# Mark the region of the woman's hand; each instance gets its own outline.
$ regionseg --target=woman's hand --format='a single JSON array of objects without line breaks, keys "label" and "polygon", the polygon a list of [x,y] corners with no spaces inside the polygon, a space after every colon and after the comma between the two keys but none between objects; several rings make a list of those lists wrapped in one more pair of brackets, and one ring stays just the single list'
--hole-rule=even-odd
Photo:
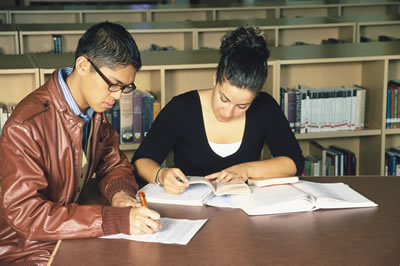
[{"label": "woman's hand", "polygon": [[214,180],[218,182],[244,182],[248,180],[249,176],[248,177],[247,167],[246,167],[242,164],[238,165],[236,165],[225,169],[221,171],[205,176],[206,179]]},{"label": "woman's hand", "polygon": [[130,212],[130,216],[129,220],[130,224],[130,233],[133,234],[151,234],[159,231],[161,228],[160,221],[159,223],[160,215],[156,211],[148,209],[147,207],[139,207],[137,208],[132,208]]},{"label": "woman's hand", "polygon": [[159,181],[160,183],[164,188],[167,193],[178,194],[182,193],[187,187],[189,185],[187,184],[188,180],[181,170],[177,168],[164,168],[160,170],[159,175]]}]

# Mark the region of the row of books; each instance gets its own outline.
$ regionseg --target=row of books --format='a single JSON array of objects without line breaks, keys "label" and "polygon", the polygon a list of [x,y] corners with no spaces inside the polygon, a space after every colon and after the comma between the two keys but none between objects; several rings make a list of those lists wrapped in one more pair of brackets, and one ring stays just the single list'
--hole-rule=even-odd
[{"label": "row of books", "polygon": [[297,88],[280,88],[280,105],[288,121],[293,132],[298,133],[333,131],[346,130],[360,130],[364,128],[365,112],[366,90],[360,86],[356,85],[349,87],[344,86],[336,88],[308,88],[300,84]]},{"label": "row of books", "polygon": [[309,145],[310,145],[310,154],[305,157],[304,173],[302,174],[305,176],[343,176],[356,175],[357,160],[355,154],[351,151],[342,147],[331,145],[329,147],[325,147],[319,143],[315,141],[311,141]]},{"label": "row of books", "polygon": [[155,100],[155,97],[150,92],[146,91],[136,90],[127,94],[122,94],[120,100],[115,103],[112,109],[108,110],[106,114],[109,120],[120,135],[120,144],[129,144],[139,142],[141,142],[148,132],[151,127],[153,121],[160,111],[161,106],[159,101]]},{"label": "row of books", "polygon": [[400,176],[400,146],[396,146],[385,150],[385,176]]},{"label": "row of books", "polygon": [[400,90],[399,92],[400,86],[400,80],[390,80],[388,83],[386,111],[386,128],[400,128]]},{"label": "row of books", "polygon": [[[383,35],[379,35],[377,39],[379,42],[396,41],[400,41],[400,38],[395,37],[391,36]],[[374,40],[368,37],[362,36],[360,38],[360,42],[373,42]]]},{"label": "row of books", "polygon": [[16,104],[12,103],[8,103],[10,104],[0,104],[0,136],[3,127],[8,119],[15,108]]},{"label": "row of books", "polygon": [[[345,43],[345,41],[334,38],[330,38],[326,39],[322,39],[321,41],[321,44],[334,44]],[[313,44],[301,41],[296,41],[291,45],[296,46],[311,45],[315,45]]]}]

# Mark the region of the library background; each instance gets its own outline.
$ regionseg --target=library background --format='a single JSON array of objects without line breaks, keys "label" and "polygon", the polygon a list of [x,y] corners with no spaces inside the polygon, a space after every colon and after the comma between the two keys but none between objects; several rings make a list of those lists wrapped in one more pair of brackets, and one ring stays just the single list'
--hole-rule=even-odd
[{"label": "library background", "polygon": [[[285,114],[306,158],[304,175],[316,176],[379,175],[400,175],[400,0],[272,1],[127,1],[92,1],[5,0],[0,2],[0,126],[3,125],[17,103],[30,92],[46,82],[52,72],[60,66],[73,66],[75,48],[81,35],[93,24],[105,20],[121,23],[134,37],[141,51],[143,67],[136,77],[137,91],[124,95],[108,114],[109,120],[120,134],[121,148],[130,158],[139,145],[157,114],[173,96],[194,89],[206,89],[213,85],[212,77],[217,65],[220,39],[224,33],[241,25],[258,26],[267,35],[271,54],[268,79],[263,89],[275,98]],[[265,147],[262,157],[267,158],[271,156]]]}]

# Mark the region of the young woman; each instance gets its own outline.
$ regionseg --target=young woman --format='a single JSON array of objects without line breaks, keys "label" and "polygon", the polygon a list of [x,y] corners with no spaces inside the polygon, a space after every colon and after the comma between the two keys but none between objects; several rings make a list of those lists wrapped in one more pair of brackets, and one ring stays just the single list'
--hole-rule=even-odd
[{"label": "young woman", "polygon": [[[261,91],[267,77],[268,71],[267,61],[269,54],[265,39],[258,28],[241,27],[223,37],[220,49],[221,56],[214,78],[214,87],[206,90],[192,91],[176,96],[163,108],[146,137],[132,159],[138,175],[149,182],[161,184],[168,193],[182,193],[186,187],[187,175],[198,175],[221,182],[238,181],[245,181],[249,178],[282,177],[301,174],[304,159],[300,148],[281,109],[271,95]],[[174,152],[174,168],[164,168],[160,166],[170,151]],[[266,160],[259,160],[265,142],[274,158]]]}]

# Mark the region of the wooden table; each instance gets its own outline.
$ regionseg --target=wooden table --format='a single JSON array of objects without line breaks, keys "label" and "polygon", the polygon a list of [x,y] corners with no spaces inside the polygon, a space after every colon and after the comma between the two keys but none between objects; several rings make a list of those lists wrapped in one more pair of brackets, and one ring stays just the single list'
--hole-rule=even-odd
[{"label": "wooden table", "polygon": [[66,240],[62,241],[55,255],[52,265],[400,265],[400,177],[370,177],[334,177],[304,178],[311,181],[324,182],[344,182],[380,206],[376,208],[344,209],[336,210],[320,210],[312,212],[258,216],[248,216],[239,209],[232,209],[209,207],[195,207],[155,204],[149,206],[160,212],[162,216],[174,218],[202,219],[208,218],[207,222],[186,246],[139,242],[126,240],[90,239]]}]

